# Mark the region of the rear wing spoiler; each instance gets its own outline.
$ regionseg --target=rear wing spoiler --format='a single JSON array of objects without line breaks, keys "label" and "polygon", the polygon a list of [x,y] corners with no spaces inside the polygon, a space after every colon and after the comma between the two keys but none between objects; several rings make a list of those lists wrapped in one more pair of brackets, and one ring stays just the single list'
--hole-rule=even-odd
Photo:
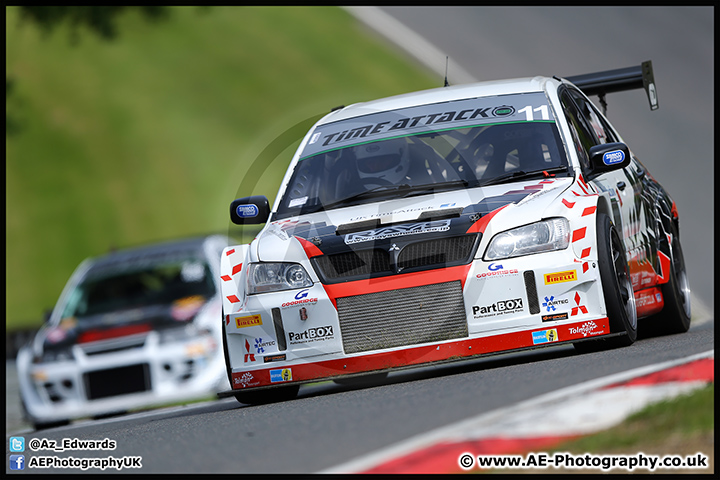
[{"label": "rear wing spoiler", "polygon": [[647,94],[651,110],[656,110],[659,106],[651,61],[646,61],[639,66],[624,68],[568,77],[564,77],[587,95],[598,95],[605,114],[608,106],[605,101],[605,94],[621,91],[643,88]]}]

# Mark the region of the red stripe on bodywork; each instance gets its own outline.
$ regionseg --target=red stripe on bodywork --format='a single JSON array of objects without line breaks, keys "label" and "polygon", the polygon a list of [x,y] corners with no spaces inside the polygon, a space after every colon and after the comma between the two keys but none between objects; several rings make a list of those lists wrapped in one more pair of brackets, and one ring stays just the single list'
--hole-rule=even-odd
[{"label": "red stripe on bodywork", "polygon": [[[365,355],[349,356],[337,359],[277,367],[273,368],[291,368],[293,381],[305,381],[397,367],[418,365],[524,348],[552,345],[560,342],[599,337],[610,333],[608,318],[606,317],[552,327],[538,328],[490,336],[422,346],[397,349],[392,351]],[[264,369],[236,372],[232,373],[233,382],[232,389],[243,389],[243,376],[251,378],[251,387],[270,386],[270,368]],[[553,329],[557,331],[557,341],[537,345],[533,343],[533,332],[542,332]],[[592,323],[592,330],[588,329]]]},{"label": "red stripe on bodywork", "polygon": [[294,236],[299,241],[309,259],[316,256],[323,255],[323,252],[314,244],[300,237]]},{"label": "red stripe on bodywork", "polygon": [[221,275],[221,279],[225,281],[229,281],[233,279],[231,277],[227,275],[223,275],[222,277]]},{"label": "red stripe on bodywork", "polygon": [[670,277],[669,278],[670,268],[670,259],[667,255],[660,251],[658,251],[658,256],[660,261],[661,271],[657,276],[657,284],[664,284],[668,282]]},{"label": "red stripe on bodywork", "polygon": [[579,229],[574,231],[573,230],[572,241],[573,242],[583,239],[584,237],[585,239],[586,231],[586,227],[583,227]]},{"label": "red stripe on bodywork", "polygon": [[649,316],[659,312],[664,308],[664,300],[660,289],[656,287],[645,289],[634,293],[637,316],[640,318]]},{"label": "red stripe on bodywork", "polygon": [[136,334],[148,332],[152,330],[151,326],[143,323],[138,325],[129,325],[112,328],[104,330],[89,330],[79,335],[78,343],[85,343],[107,339],[121,337]]},{"label": "red stripe on bodywork", "polygon": [[234,266],[232,270],[232,275],[234,275],[239,272],[241,271],[242,267],[243,264],[241,263],[239,264]]},{"label": "red stripe on bodywork", "polygon": [[595,213],[597,208],[596,206],[591,206],[593,207],[588,207],[584,209],[581,215],[582,216],[586,216]]},{"label": "red stripe on bodywork", "polygon": [[230,249],[232,250],[228,250],[226,253],[226,256],[228,256],[235,252],[235,249]]},{"label": "red stripe on bodywork", "polygon": [[467,233],[483,233],[485,230],[489,222],[495,215],[508,206],[509,205],[505,205],[483,216],[472,225],[467,231]]}]

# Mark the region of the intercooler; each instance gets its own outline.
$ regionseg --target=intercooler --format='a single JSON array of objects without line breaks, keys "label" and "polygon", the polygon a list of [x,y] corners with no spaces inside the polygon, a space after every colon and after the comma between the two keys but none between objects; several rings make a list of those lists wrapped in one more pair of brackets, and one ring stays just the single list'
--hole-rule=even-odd
[{"label": "intercooler", "polygon": [[347,297],[337,299],[340,327],[345,354],[455,339],[469,336],[463,299],[461,281],[448,282]]}]

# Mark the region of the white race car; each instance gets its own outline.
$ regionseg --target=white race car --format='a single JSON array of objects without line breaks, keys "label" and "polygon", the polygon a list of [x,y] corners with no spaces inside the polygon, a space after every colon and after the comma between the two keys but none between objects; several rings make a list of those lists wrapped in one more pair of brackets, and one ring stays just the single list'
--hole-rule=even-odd
[{"label": "white race car", "polygon": [[663,332],[686,332],[690,322],[690,291],[679,240],[678,211],[673,201],[639,161],[587,95],[598,95],[604,107],[606,93],[645,87],[653,110],[658,106],[650,62],[639,66],[564,79],[541,77],[443,87],[335,109],[309,129],[293,158],[271,209],[265,196],[244,197],[231,203],[231,219],[235,224],[267,223],[251,244],[228,246],[221,258],[225,359],[232,390],[224,393],[251,404],[295,397],[300,384],[329,378],[342,383],[369,373],[374,379],[393,369],[450,361],[500,352],[571,343],[580,351],[630,345],[637,337],[638,318],[649,317],[650,327]]},{"label": "white race car", "polygon": [[221,252],[230,243],[226,236],[212,235],[123,250],[87,260],[80,264],[69,280],[48,319],[31,343],[20,349],[17,358],[18,377],[22,404],[27,420],[39,429],[66,423],[70,420],[83,417],[99,417],[141,407],[205,397],[230,388],[225,371],[221,342],[221,326],[217,320],[221,313],[219,269]]}]

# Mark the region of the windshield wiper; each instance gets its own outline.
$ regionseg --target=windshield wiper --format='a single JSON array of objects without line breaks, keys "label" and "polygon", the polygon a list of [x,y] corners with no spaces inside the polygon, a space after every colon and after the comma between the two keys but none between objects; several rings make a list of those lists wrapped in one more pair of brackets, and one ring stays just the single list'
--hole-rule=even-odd
[{"label": "windshield wiper", "polygon": [[404,194],[400,197],[417,194],[438,189],[445,189],[462,186],[466,187],[470,184],[465,180],[455,180],[444,182],[431,184],[417,185],[402,184],[396,185],[382,185],[325,205],[319,205],[315,208],[311,209],[303,210],[301,214],[314,213],[319,211],[328,210],[344,205],[349,205],[361,199],[392,194]]},{"label": "windshield wiper", "polygon": [[404,184],[398,185],[382,185],[356,194],[328,204],[322,205],[318,205],[317,208],[310,211],[304,211],[301,213],[314,213],[320,211],[332,209],[342,205],[350,204],[361,199],[390,194],[394,194],[412,188],[410,185]]},{"label": "windshield wiper", "polygon": [[411,194],[417,194],[423,192],[429,191],[433,191],[437,189],[451,189],[455,187],[461,187],[466,188],[469,184],[469,182],[460,178],[459,180],[455,180],[449,181],[430,184],[417,185],[413,186],[408,186],[408,191],[403,197],[407,196]]},{"label": "windshield wiper", "polygon": [[568,166],[561,166],[548,169],[526,172],[521,170],[512,172],[493,178],[481,183],[479,186],[486,186],[504,183],[510,180],[516,180],[541,176],[549,178],[555,173],[568,172]]}]

